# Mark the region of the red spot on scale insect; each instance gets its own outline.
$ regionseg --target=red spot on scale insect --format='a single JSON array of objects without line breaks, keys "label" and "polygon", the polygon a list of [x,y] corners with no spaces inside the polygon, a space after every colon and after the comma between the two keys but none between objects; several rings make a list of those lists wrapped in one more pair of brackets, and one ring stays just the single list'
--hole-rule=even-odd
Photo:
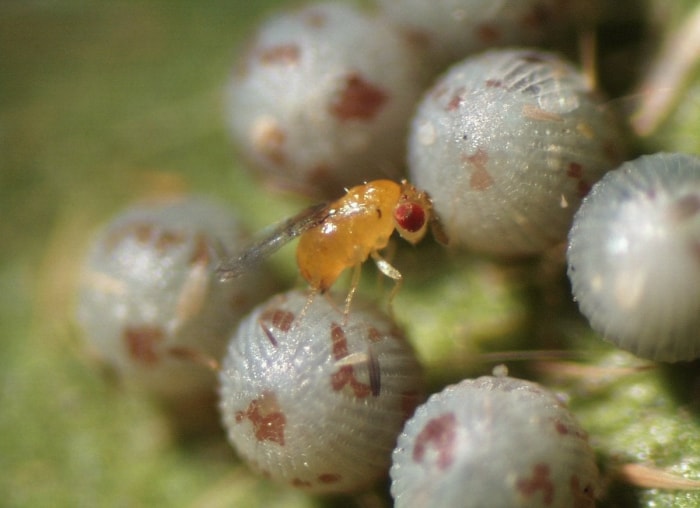
[{"label": "red spot on scale insect", "polygon": [[169,249],[182,245],[186,240],[185,234],[179,231],[168,230],[164,230],[159,232],[159,233],[155,240],[155,249],[163,253]]},{"label": "red spot on scale insect", "polygon": [[151,326],[144,326],[140,327],[130,327],[123,331],[123,339],[128,351],[129,355],[135,362],[147,365],[154,365],[159,362],[158,346],[165,340],[165,334],[163,330],[157,327]]},{"label": "red spot on scale insect", "polygon": [[294,314],[288,311],[281,309],[267,309],[261,315],[259,319],[260,326],[273,346],[277,347],[278,343],[274,331],[266,324],[269,323],[276,329],[282,332],[288,332],[291,328],[293,322],[295,318]]},{"label": "red spot on scale insect", "polygon": [[107,242],[109,248],[112,249],[128,238],[144,245],[152,245],[156,251],[163,252],[169,249],[183,244],[186,240],[185,234],[179,231],[160,228],[157,223],[150,222],[130,222],[110,233]]},{"label": "red spot on scale insect", "polygon": [[350,74],[345,79],[341,93],[339,97],[331,106],[331,113],[340,120],[370,120],[376,116],[381,110],[389,98],[387,93],[377,86],[370,83],[365,80],[358,74]]},{"label": "red spot on scale insect", "polygon": [[295,317],[294,313],[281,309],[268,309],[260,316],[260,320],[264,322],[268,322],[273,326],[282,332],[286,332],[290,330],[293,321]]},{"label": "red spot on scale insect", "polygon": [[296,44],[284,44],[280,45],[264,48],[259,51],[259,58],[263,64],[267,64],[290,65],[295,64],[299,61],[301,53],[300,47]]},{"label": "red spot on scale insect", "polygon": [[440,469],[446,469],[453,463],[453,450],[456,437],[456,427],[457,423],[455,415],[451,413],[448,413],[430,420],[421,431],[416,438],[412,457],[415,462],[423,462],[430,450],[434,450],[437,455],[435,462]]},{"label": "red spot on scale insect", "polygon": [[445,108],[446,111],[453,111],[457,110],[462,102],[462,98],[460,94],[454,94],[450,99],[447,104]]},{"label": "red spot on scale insect", "polygon": [[494,79],[487,79],[485,82],[486,87],[489,88],[502,88],[503,84],[502,80]]},{"label": "red spot on scale insect", "polygon": [[339,482],[342,478],[342,476],[336,473],[324,473],[319,475],[318,476],[318,481],[325,484],[330,484]]},{"label": "red spot on scale insect", "polygon": [[[366,398],[375,391],[370,385],[360,382],[356,377],[353,364],[341,365],[331,376],[331,385],[333,390],[337,392],[342,390],[348,386],[355,398]],[[346,336],[340,325],[333,323],[331,327],[332,353],[335,360],[342,360],[349,356],[348,344]]]},{"label": "red spot on scale insect", "polygon": [[328,17],[322,10],[318,9],[310,9],[304,17],[305,24],[314,29],[320,29],[324,27],[328,24]]},{"label": "red spot on scale insect", "polygon": [[303,480],[298,478],[294,478],[291,482],[291,485],[297,488],[302,488],[300,489],[308,488],[312,487],[312,486],[311,482]]},{"label": "red spot on scale insect", "polygon": [[575,426],[560,419],[554,419],[553,421],[555,429],[557,433],[563,436],[572,436],[580,439],[587,440],[588,436],[586,432],[582,431],[579,427]]},{"label": "red spot on scale insect", "polygon": [[530,478],[521,479],[517,481],[517,488],[523,496],[529,498],[534,496],[541,491],[542,500],[544,505],[551,505],[554,499],[555,491],[555,487],[550,477],[550,467],[546,464],[540,463],[534,465],[532,469],[532,474]]},{"label": "red spot on scale insect", "polygon": [[487,166],[489,158],[488,153],[480,147],[474,154],[464,157],[464,161],[474,168],[471,173],[469,182],[472,189],[481,191],[489,189],[493,185],[494,181],[492,175],[487,171]]},{"label": "red spot on scale insect", "polygon": [[570,162],[567,168],[567,176],[573,179],[577,180],[577,192],[580,197],[585,197],[591,189],[591,184],[584,179],[584,170],[583,166],[579,163],[575,162]]},{"label": "red spot on scale insect", "polygon": [[255,437],[258,441],[270,441],[278,444],[284,447],[285,441],[285,436],[286,416],[282,411],[277,400],[275,393],[270,391],[264,391],[260,397],[251,401],[245,411],[236,412],[235,419],[237,423],[241,423],[247,419],[252,423]]},{"label": "red spot on scale insect", "polygon": [[264,157],[270,162],[278,166],[282,166],[286,164],[288,160],[288,155],[286,150],[287,134],[281,126],[278,121],[270,117],[260,117],[252,125],[249,132],[249,137],[252,145],[259,154]]}]

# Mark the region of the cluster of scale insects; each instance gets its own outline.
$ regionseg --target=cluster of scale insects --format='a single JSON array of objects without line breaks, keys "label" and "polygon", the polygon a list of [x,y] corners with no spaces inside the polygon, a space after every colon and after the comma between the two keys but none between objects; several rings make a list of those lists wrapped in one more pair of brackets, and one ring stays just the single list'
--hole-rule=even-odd
[{"label": "cluster of scale insects", "polygon": [[[335,197],[310,207],[251,242],[232,214],[201,198],[137,208],[120,216],[100,234],[87,260],[80,297],[79,319],[95,349],[128,379],[170,401],[194,397],[213,386],[213,370],[218,376],[221,415],[232,444],[253,469],[272,479],[312,493],[358,492],[370,487],[390,469],[395,506],[592,506],[603,492],[588,436],[557,397],[539,385],[502,374],[464,381],[426,399],[420,361],[392,316],[355,297],[362,264],[371,257],[381,273],[396,282],[387,299],[389,309],[402,280],[401,271],[382,255],[394,231],[414,245],[432,228],[436,240],[451,247],[507,259],[538,255],[564,243],[573,220],[567,257],[574,295],[595,329],[613,342],[644,357],[672,362],[698,357],[700,265],[700,161],[688,155],[658,154],[620,165],[627,158],[623,130],[583,74],[557,54],[536,49],[493,47],[543,42],[550,22],[564,23],[575,2],[520,2],[483,16],[476,2],[465,0],[463,10],[437,1],[424,16],[417,1],[377,2],[384,19],[339,3],[313,5],[271,19],[262,27],[231,78],[228,112],[234,139],[257,172],[283,186]],[[297,268],[310,289],[277,293],[264,259],[297,237]],[[347,269],[353,272],[343,304],[329,290]],[[383,178],[406,157],[410,181]],[[632,220],[639,212],[649,217],[649,225]],[[470,8],[481,14],[465,22]],[[635,265],[634,275],[620,270]]]}]

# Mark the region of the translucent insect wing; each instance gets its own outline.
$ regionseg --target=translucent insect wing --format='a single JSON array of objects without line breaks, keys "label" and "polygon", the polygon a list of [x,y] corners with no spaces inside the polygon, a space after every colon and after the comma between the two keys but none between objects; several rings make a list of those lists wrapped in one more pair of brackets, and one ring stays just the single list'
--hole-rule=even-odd
[{"label": "translucent insect wing", "polygon": [[222,282],[239,276],[277,251],[292,240],[309,230],[320,225],[332,213],[325,202],[310,207],[273,227],[268,233],[264,233],[260,239],[237,255],[232,256],[221,263],[217,269],[217,274]]}]

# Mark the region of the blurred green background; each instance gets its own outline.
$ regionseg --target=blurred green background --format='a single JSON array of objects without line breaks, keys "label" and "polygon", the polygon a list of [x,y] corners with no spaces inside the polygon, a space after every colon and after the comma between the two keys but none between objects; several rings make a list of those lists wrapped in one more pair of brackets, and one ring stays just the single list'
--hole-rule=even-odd
[{"label": "blurred green background", "polygon": [[[264,13],[289,1],[191,1],[5,0],[0,3],[0,507],[68,506],[385,506],[382,492],[351,498],[317,500],[257,478],[238,462],[218,428],[196,436],[179,432],[168,415],[146,398],[123,390],[85,353],[71,316],[76,271],[91,230],[131,201],[149,196],[186,190],[216,196],[236,204],[252,228],[260,228],[297,210],[303,201],[269,193],[239,169],[222,117],[222,91],[240,43]],[[434,389],[463,375],[488,374],[491,364],[473,357],[475,347],[488,340],[487,351],[507,349],[533,335],[545,347],[554,335],[582,354],[584,362],[533,363],[522,369],[569,393],[574,410],[589,431],[603,464],[634,461],[700,480],[700,427],[698,423],[698,378],[695,364],[635,372],[636,361],[609,349],[585,327],[566,296],[560,269],[550,278],[563,295],[530,283],[542,266],[504,267],[485,260],[450,257],[444,263],[454,271],[427,269],[420,263],[436,255],[432,244],[407,254],[400,251],[397,265],[411,275],[395,306],[425,362]],[[696,80],[679,92],[678,111],[646,147],[698,151],[700,126],[700,87]],[[606,506],[700,506],[700,493],[631,489],[612,479]],[[662,35],[679,24],[695,1],[660,2],[617,14],[617,22],[629,15],[631,31],[643,13],[664,13],[652,32]],[[294,274],[289,251],[280,262],[283,271]],[[467,334],[476,338],[466,347],[454,338]],[[469,310],[449,311],[451,302]]]}]

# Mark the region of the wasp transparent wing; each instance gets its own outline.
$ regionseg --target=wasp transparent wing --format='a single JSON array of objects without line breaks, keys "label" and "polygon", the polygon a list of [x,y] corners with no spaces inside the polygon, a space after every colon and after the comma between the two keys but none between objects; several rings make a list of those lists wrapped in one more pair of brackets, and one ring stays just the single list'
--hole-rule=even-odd
[{"label": "wasp transparent wing", "polygon": [[252,267],[274,253],[292,240],[310,229],[319,225],[327,218],[330,213],[327,202],[312,206],[273,227],[269,232],[264,232],[259,240],[239,253],[221,262],[217,269],[217,275],[222,282],[239,276],[247,271]]}]

